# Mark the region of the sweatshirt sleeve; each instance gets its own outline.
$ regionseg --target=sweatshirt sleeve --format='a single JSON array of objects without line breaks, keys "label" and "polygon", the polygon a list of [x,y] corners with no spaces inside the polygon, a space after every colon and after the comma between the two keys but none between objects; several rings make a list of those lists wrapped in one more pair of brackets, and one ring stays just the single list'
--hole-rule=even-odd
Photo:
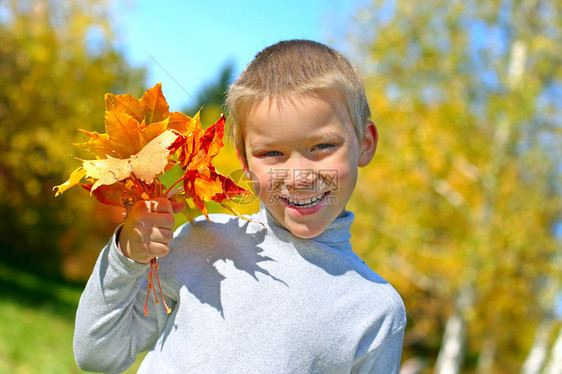
[{"label": "sweatshirt sleeve", "polygon": [[116,236],[115,234],[99,256],[91,276],[80,299],[77,312],[73,344],[76,362],[81,369],[88,371],[115,372],[123,371],[133,363],[137,354],[153,347],[157,340],[160,332],[164,329],[167,318],[166,310],[159,305],[155,306],[151,298],[148,303],[150,316],[145,316],[144,309],[147,290],[145,281],[149,265],[137,263],[123,255],[116,245]]},{"label": "sweatshirt sleeve", "polygon": [[351,372],[355,374],[398,374],[400,366],[401,358],[404,329],[402,328],[396,331],[385,339],[384,343],[368,352],[364,355],[354,364]]},{"label": "sweatshirt sleeve", "polygon": [[398,374],[400,367],[404,334],[407,321],[406,312],[402,301],[398,293],[388,284],[384,286],[385,294],[390,297],[383,302],[379,302],[379,307],[382,311],[381,318],[377,318],[366,330],[362,340],[358,346],[357,355],[353,366],[351,372],[359,374]]}]

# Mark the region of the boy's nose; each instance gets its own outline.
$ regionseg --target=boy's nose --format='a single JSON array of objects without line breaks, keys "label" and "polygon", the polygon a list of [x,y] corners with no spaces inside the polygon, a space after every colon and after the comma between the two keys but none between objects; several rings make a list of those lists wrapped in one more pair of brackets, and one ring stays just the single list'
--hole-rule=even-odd
[{"label": "boy's nose", "polygon": [[293,158],[286,163],[286,169],[284,175],[284,184],[288,189],[302,191],[311,190],[313,187],[317,178],[315,169],[310,164],[307,160],[297,157],[291,157]]},{"label": "boy's nose", "polygon": [[305,168],[296,168],[289,171],[285,179],[285,184],[288,189],[302,191],[306,190],[310,190],[316,180],[315,173],[313,169]]}]

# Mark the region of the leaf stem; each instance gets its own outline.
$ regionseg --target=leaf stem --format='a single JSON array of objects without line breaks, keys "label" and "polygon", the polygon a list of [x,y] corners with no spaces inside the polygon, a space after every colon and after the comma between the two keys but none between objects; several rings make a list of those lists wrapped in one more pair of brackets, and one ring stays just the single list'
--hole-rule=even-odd
[{"label": "leaf stem", "polygon": [[154,266],[155,276],[156,280],[159,288],[161,300],[166,309],[168,315],[169,314],[173,311],[168,306],[166,303],[162,289],[159,279],[159,271],[158,273],[159,266],[157,262],[156,257],[154,260],[155,268]]},{"label": "leaf stem", "polygon": [[150,292],[153,287],[153,274],[152,269],[153,271],[152,265],[152,261],[147,276],[148,282],[147,289],[147,293],[145,301],[144,312],[145,316],[149,316],[148,309],[147,311],[148,305],[148,300],[151,292]]},{"label": "leaf stem", "polygon": [[181,177],[176,181],[169,187],[164,195],[164,197],[169,198],[168,194],[177,184],[184,180],[184,177]]},{"label": "leaf stem", "polygon": [[148,188],[147,184],[141,180],[134,174],[132,174],[137,184],[141,186],[141,187],[149,198],[152,194],[151,192]]}]

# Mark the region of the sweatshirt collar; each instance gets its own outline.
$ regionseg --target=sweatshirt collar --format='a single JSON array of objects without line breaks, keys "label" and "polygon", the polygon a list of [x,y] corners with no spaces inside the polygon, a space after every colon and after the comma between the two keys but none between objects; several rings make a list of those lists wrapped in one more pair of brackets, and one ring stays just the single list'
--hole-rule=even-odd
[{"label": "sweatshirt collar", "polygon": [[[326,244],[335,243],[349,242],[351,236],[350,229],[355,217],[351,211],[344,210],[321,234],[308,240]],[[290,231],[280,224],[276,220],[266,207],[260,204],[260,209],[259,218],[267,222],[267,224],[279,238],[291,241],[298,240],[306,240],[295,237]]]}]

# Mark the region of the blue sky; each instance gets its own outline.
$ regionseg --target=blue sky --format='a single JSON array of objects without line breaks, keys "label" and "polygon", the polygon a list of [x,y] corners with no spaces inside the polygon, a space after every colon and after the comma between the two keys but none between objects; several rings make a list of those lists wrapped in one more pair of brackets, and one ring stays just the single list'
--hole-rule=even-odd
[{"label": "blue sky", "polygon": [[306,38],[333,45],[335,40],[342,40],[354,8],[362,1],[334,0],[300,0],[254,1],[244,0],[234,1],[194,0],[178,1],[122,0],[116,5],[113,23],[121,38],[121,47],[132,64],[148,68],[147,88],[161,81],[164,93],[172,110],[180,110],[194,103],[193,99],[205,83],[215,80],[221,68],[231,61],[234,65],[236,77],[256,54],[265,47],[283,39]]}]

